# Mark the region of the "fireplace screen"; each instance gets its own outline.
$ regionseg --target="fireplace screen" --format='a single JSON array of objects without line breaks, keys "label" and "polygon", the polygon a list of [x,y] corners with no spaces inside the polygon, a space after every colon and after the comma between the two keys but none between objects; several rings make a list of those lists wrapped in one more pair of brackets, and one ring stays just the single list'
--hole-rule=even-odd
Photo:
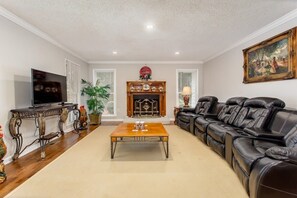
[{"label": "fireplace screen", "polygon": [[159,95],[134,95],[133,100],[134,107],[134,111],[133,113],[134,117],[151,116],[155,117],[156,116],[160,117],[159,102]]}]

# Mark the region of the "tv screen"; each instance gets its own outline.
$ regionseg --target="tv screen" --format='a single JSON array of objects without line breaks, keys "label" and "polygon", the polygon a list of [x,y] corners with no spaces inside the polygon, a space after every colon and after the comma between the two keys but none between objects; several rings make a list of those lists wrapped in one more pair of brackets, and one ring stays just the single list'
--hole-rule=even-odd
[{"label": "tv screen", "polygon": [[42,104],[55,103],[63,102],[67,102],[67,87],[66,76],[59,75],[43,71],[35,70],[36,69],[31,69],[32,81],[33,103],[32,105],[34,106]]}]

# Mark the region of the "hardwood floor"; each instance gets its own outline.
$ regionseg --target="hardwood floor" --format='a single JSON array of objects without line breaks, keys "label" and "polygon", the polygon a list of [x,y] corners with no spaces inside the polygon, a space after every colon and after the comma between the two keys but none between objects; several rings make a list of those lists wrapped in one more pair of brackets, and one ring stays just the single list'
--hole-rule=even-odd
[{"label": "hardwood floor", "polygon": [[4,183],[0,184],[0,197],[4,197],[6,195],[11,191],[17,187],[36,173],[63,153],[73,145],[82,139],[98,127],[97,125],[91,125],[87,130],[83,130],[78,134],[71,132],[67,133],[59,138],[49,143],[46,147],[46,158],[41,160],[40,153],[40,149],[35,150],[24,156],[10,163],[5,166],[5,171],[7,175],[7,179]]}]

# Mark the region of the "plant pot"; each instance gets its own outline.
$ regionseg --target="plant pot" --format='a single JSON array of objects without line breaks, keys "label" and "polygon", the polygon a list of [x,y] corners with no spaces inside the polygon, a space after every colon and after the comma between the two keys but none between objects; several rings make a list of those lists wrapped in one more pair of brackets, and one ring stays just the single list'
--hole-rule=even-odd
[{"label": "plant pot", "polygon": [[88,124],[93,125],[100,125],[101,123],[101,115],[103,114],[89,114],[89,117],[90,123]]}]

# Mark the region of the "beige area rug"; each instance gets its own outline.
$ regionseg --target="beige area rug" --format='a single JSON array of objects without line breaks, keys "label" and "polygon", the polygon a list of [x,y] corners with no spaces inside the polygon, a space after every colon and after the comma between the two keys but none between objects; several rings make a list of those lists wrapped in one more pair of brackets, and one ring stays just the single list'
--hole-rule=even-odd
[{"label": "beige area rug", "polygon": [[124,198],[166,198],[204,198],[208,197],[219,198],[217,197],[235,198],[248,197],[236,175],[226,162],[200,141],[194,136],[172,125],[165,125],[166,130],[170,133],[170,152],[169,159],[166,159],[163,148],[161,143],[149,143],[143,144],[137,143],[131,144],[127,143],[118,144],[114,160],[110,160],[110,133],[116,128],[113,126],[101,126],[89,135],[68,150],[62,155],[5,197],[56,197],[73,197]]}]

